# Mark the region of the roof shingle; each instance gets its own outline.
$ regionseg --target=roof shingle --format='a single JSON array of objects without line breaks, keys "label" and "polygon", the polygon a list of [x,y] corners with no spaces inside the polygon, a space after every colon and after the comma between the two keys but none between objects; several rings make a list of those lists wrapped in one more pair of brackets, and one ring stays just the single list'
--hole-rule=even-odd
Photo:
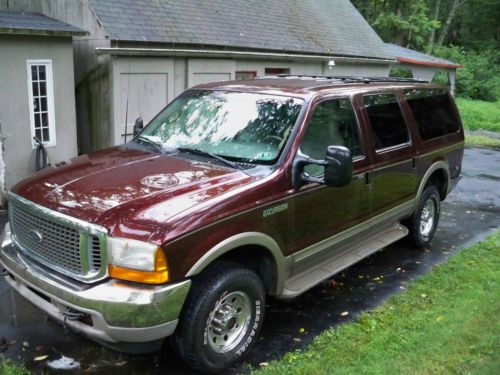
[{"label": "roof shingle", "polygon": [[458,68],[463,67],[458,64],[451,61],[428,54],[426,54],[413,50],[389,43],[385,43],[390,54],[398,61],[412,64],[421,65],[450,68]]},{"label": "roof shingle", "polygon": [[5,34],[18,34],[41,35],[72,36],[89,34],[87,32],[76,27],[38,13],[20,12],[0,11],[0,33]]},{"label": "roof shingle", "polygon": [[354,7],[348,0],[281,0],[277,1],[257,0],[118,0],[89,0],[109,36],[113,40],[137,42],[156,42],[171,45],[189,45],[258,50],[268,50],[339,56],[364,57],[380,59],[391,59],[382,41]]}]

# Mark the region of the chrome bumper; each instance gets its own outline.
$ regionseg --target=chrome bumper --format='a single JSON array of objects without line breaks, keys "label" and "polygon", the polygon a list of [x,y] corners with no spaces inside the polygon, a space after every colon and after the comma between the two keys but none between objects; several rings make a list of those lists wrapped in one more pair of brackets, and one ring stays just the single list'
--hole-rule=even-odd
[{"label": "chrome bumper", "polygon": [[[8,223],[1,238],[0,263],[7,270],[6,281],[18,292],[54,319],[95,340],[107,343],[144,343],[161,339],[172,334],[177,326],[178,318],[190,287],[190,280],[174,284],[157,286],[132,284],[115,280],[108,280],[92,286],[61,277],[36,264],[20,254],[10,237],[10,231]],[[92,318],[90,325],[88,319],[84,321],[66,319],[69,308]]]}]

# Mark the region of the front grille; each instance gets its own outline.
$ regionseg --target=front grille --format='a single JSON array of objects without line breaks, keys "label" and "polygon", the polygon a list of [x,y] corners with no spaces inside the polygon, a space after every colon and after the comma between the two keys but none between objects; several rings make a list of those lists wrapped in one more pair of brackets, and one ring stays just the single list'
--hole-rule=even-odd
[{"label": "front grille", "polygon": [[80,279],[92,278],[103,272],[103,251],[99,237],[88,234],[74,227],[60,223],[49,215],[40,213],[35,210],[30,210],[12,201],[9,206],[10,222],[14,239],[23,252],[42,263],[67,275]]}]

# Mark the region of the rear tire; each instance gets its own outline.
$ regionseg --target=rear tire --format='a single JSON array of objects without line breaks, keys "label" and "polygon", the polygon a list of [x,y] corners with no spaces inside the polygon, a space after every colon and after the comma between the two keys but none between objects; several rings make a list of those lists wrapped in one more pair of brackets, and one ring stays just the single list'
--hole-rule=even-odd
[{"label": "rear tire", "polygon": [[265,293],[261,280],[253,271],[236,263],[223,261],[216,263],[205,270],[194,280],[173,340],[174,349],[188,366],[199,371],[207,373],[218,373],[240,361],[246,356],[257,340],[263,322],[265,306]]},{"label": "rear tire", "polygon": [[436,231],[440,215],[440,196],[437,188],[433,185],[428,185],[424,190],[420,198],[417,208],[411,217],[404,223],[409,229],[408,240],[414,247],[421,248],[427,246],[432,239]]}]

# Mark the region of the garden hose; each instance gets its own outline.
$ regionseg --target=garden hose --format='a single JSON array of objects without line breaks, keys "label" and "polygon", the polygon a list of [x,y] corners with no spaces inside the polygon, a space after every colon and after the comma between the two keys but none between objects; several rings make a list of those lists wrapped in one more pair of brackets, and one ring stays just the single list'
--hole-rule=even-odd
[{"label": "garden hose", "polygon": [[42,170],[51,165],[49,157],[47,152],[42,142],[35,136],[33,138],[37,144],[36,152],[35,157],[35,170],[38,171]]}]

